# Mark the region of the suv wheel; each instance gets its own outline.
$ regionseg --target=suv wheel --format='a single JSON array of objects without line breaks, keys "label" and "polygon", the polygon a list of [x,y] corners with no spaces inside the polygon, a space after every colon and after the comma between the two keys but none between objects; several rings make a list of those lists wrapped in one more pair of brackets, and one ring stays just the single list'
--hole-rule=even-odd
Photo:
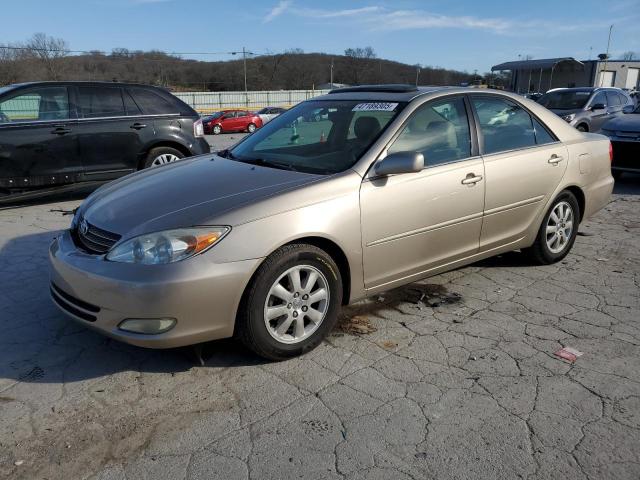
[{"label": "suv wheel", "polygon": [[252,123],[250,123],[247,128],[247,130],[249,133],[253,133],[256,129],[256,125]]},{"label": "suv wheel", "polygon": [[221,126],[217,124],[218,125],[214,125],[212,129],[213,134],[216,135],[220,134],[222,131]]},{"label": "suv wheel", "polygon": [[183,158],[185,155],[180,151],[170,147],[157,147],[150,150],[145,160],[143,168],[155,167],[174,162]]},{"label": "suv wheel", "polygon": [[304,244],[293,244],[282,247],[269,256],[259,268],[245,293],[238,316],[235,335],[250,349],[260,356],[274,360],[281,360],[302,354],[316,347],[335,325],[342,302],[342,281],[340,273],[333,259],[324,251],[312,245]]},{"label": "suv wheel", "polygon": [[576,128],[578,131],[583,132],[587,132],[589,131],[587,125],[583,124],[579,124]]},{"label": "suv wheel", "polygon": [[570,251],[575,241],[579,225],[580,212],[578,203],[574,195],[568,191],[563,191],[554,201],[544,218],[533,246],[524,251],[538,264],[550,264],[562,260]]}]

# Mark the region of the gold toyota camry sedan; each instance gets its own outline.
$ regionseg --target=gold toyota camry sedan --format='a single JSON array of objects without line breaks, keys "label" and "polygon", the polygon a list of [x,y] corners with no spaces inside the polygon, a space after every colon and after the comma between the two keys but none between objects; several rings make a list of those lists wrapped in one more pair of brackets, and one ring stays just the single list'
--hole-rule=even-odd
[{"label": "gold toyota camry sedan", "polygon": [[610,141],[604,136],[580,132],[538,104],[513,94],[460,88],[418,88],[400,85],[347,87],[299,104],[229,149],[126,176],[95,191],[77,210],[70,229],[57,238],[50,247],[51,299],[71,318],[110,337],[135,345],[156,348],[174,347],[234,336],[258,354],[274,360],[298,355],[317,346],[334,326],[341,306],[379,292],[517,248],[527,253],[533,263],[549,264],[565,257],[573,245],[580,222],[606,205],[612,190]]}]

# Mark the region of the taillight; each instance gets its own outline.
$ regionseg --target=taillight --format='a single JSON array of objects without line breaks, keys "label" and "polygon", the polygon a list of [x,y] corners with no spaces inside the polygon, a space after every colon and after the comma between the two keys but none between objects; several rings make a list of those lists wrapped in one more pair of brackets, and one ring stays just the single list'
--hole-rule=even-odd
[{"label": "taillight", "polygon": [[202,119],[199,119],[194,122],[194,136],[197,137],[204,137],[204,129]]},{"label": "taillight", "polygon": [[612,164],[613,160],[613,149],[612,142],[610,142],[609,145],[609,153],[610,161]]}]

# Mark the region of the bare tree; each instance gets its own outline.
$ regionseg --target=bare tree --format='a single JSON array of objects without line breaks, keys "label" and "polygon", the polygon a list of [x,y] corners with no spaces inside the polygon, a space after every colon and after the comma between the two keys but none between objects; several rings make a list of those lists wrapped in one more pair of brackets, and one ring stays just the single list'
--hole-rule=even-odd
[{"label": "bare tree", "polygon": [[61,59],[65,57],[69,54],[69,50],[67,42],[63,39],[50,37],[43,33],[36,33],[24,45],[30,55],[42,62],[48,74],[48,80],[56,80],[60,79]]},{"label": "bare tree", "polygon": [[622,54],[622,60],[629,61],[633,60],[637,57],[637,53],[633,51],[627,51]]}]

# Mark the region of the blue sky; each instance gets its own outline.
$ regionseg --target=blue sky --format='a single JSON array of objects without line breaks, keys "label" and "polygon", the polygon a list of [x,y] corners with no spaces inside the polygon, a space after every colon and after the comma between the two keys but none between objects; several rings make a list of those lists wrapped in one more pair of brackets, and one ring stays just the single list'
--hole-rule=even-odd
[{"label": "blue sky", "polygon": [[[73,50],[109,50],[116,47],[184,52],[223,52],[241,50],[243,46],[256,53],[280,52],[292,48],[301,48],[307,52],[342,53],[347,47],[372,46],[379,57],[411,63],[484,72],[495,64],[529,55],[538,58],[565,56],[587,59],[593,46],[593,56],[605,51],[609,24],[614,23],[611,52],[616,56],[627,50],[640,52],[640,0],[540,0],[529,2],[512,1],[396,0],[343,1],[267,0],[238,1],[224,0],[45,0],[4,1],[0,43],[22,41],[37,31],[66,39]],[[228,59],[229,54],[194,57],[205,59]]]}]

